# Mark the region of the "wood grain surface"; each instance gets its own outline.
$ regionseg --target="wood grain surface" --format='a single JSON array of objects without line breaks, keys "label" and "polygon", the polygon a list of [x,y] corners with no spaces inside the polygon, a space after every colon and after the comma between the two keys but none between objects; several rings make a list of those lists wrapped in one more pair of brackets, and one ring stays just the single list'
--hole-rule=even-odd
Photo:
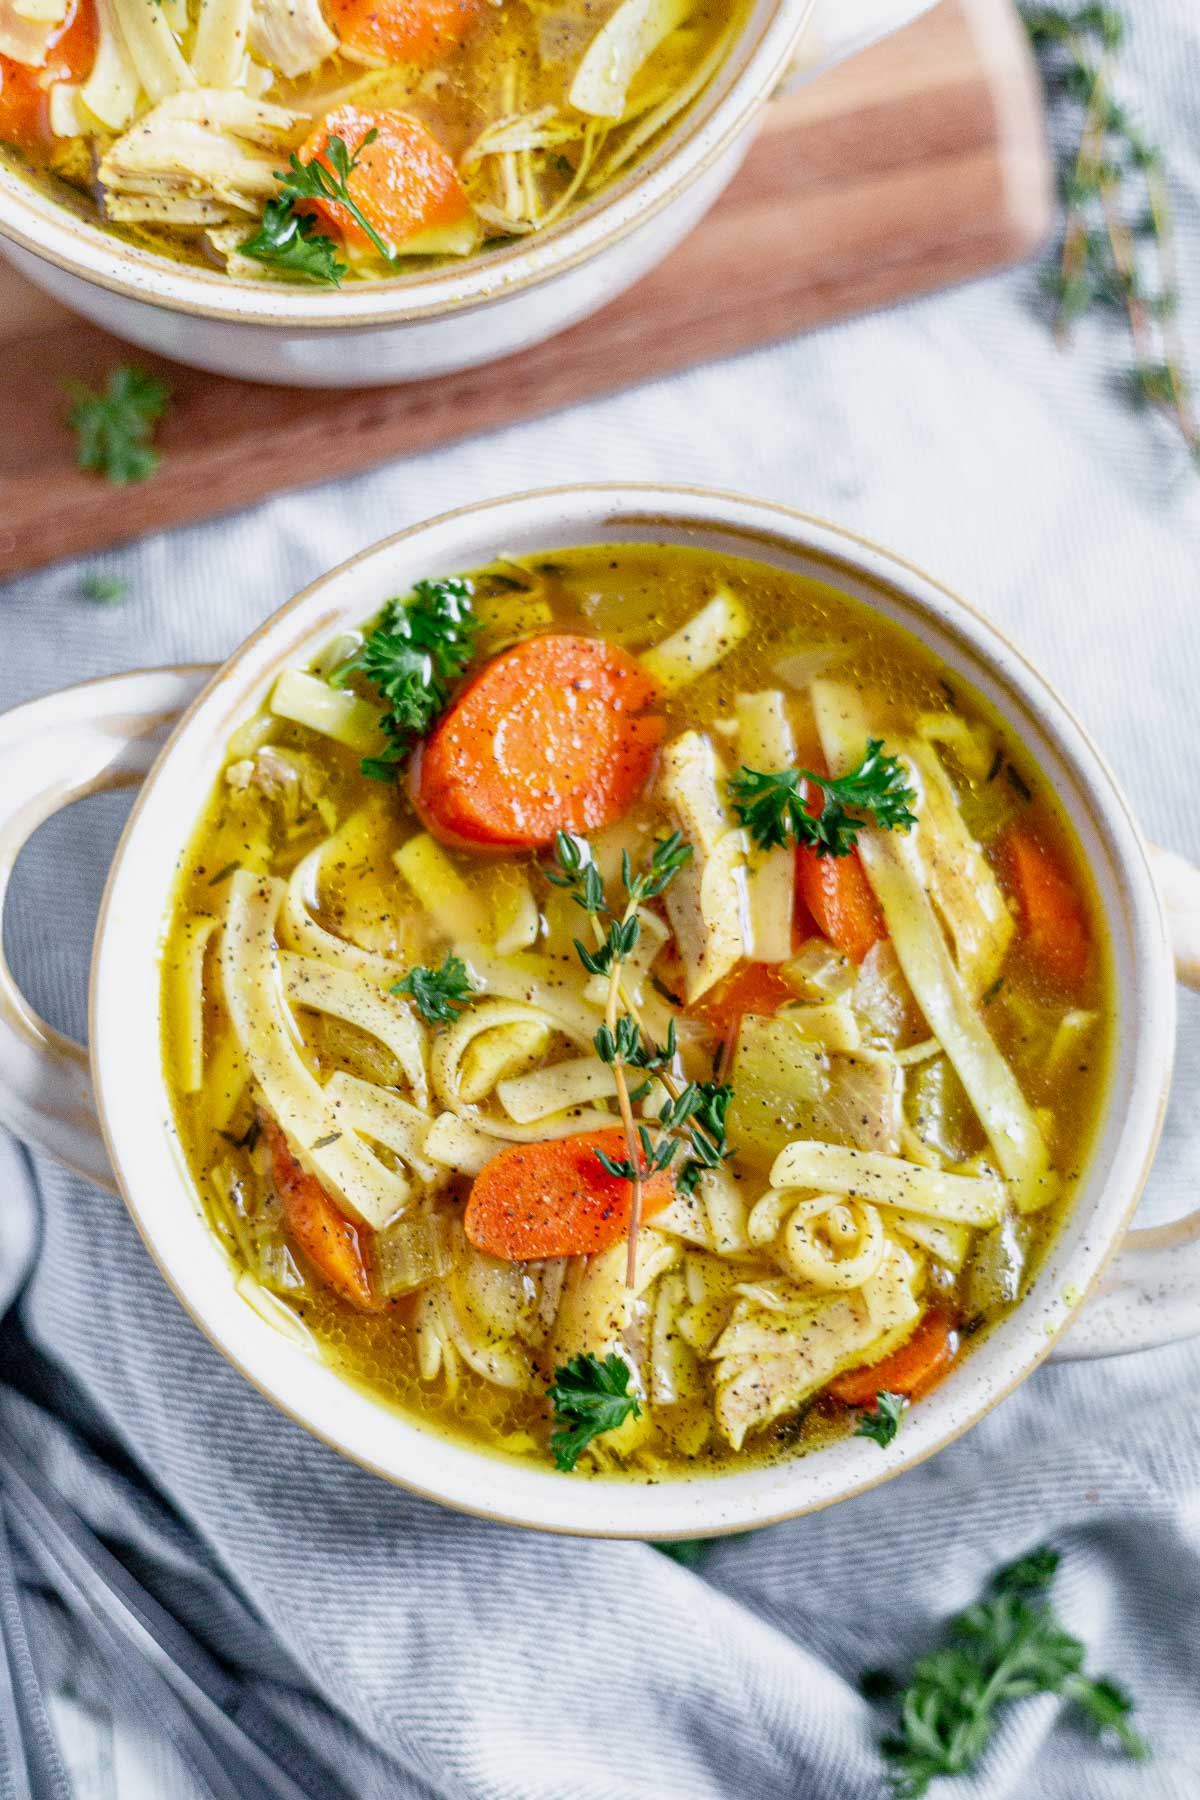
[{"label": "wood grain surface", "polygon": [[771,103],[741,173],[705,221],[660,267],[590,320],[504,362],[428,381],[370,390],[296,391],[230,381],[133,353],[140,365],[166,368],[174,400],[159,435],[163,466],[143,484],[119,490],[76,468],[63,385],[74,378],[96,383],[129,353],[117,340],[73,317],[0,264],[0,340],[7,340],[3,385],[6,431],[0,435],[0,575],[98,549],[163,527],[231,510],[263,497],[540,414],[995,269],[1030,253],[1049,227],[1051,195],[1037,80],[1010,0],[943,0],[922,21],[791,97]]}]

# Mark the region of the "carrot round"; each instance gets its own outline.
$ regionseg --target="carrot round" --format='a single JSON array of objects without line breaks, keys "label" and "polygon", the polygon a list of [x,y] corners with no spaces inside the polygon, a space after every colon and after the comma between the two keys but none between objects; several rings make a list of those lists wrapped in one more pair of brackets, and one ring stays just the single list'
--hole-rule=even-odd
[{"label": "carrot round", "polygon": [[557,831],[590,832],[618,819],[642,789],[664,729],[662,718],[644,712],[656,695],[656,684],[625,651],[600,640],[570,635],[547,635],[523,641],[488,664],[447,712],[424,747],[413,771],[413,800],[431,832],[446,839],[506,848],[535,848],[551,843]]},{"label": "carrot round", "polygon": [[1078,988],[1087,973],[1090,950],[1090,931],[1082,901],[1054,854],[1025,829],[1012,828],[1000,845],[1002,864],[1019,909],[1023,939],[1033,959],[1053,982],[1068,989]]},{"label": "carrot round", "polygon": [[785,1003],[796,999],[795,990],[784,980],[774,965],[748,961],[733,971],[702,999],[695,1010],[717,1036],[723,1039],[735,1033],[742,1017],[747,1014],[771,1016]]},{"label": "carrot round", "polygon": [[952,1327],[952,1316],[943,1309],[932,1308],[925,1314],[910,1339],[880,1361],[844,1372],[829,1382],[828,1391],[835,1399],[849,1406],[869,1405],[882,1390],[915,1399],[930,1390],[946,1373],[958,1352],[959,1335]]},{"label": "carrot round", "polygon": [[[324,159],[331,137],[341,138],[353,156],[373,130],[378,136],[362,150],[360,160],[348,178],[348,193],[385,242],[398,246],[436,227],[457,223],[471,211],[452,160],[423,124],[404,113],[363,109],[345,104],[326,115],[306,139],[299,153],[302,162]],[[341,203],[317,199],[304,204],[334,226],[348,246],[365,250],[373,248],[367,235]]]},{"label": "carrot round", "polygon": [[[616,1127],[534,1144],[510,1146],[492,1158],[475,1179],[463,1219],[468,1240],[477,1248],[502,1260],[519,1261],[595,1253],[619,1243],[629,1228],[633,1184],[609,1173],[597,1159],[597,1149],[618,1162],[628,1158],[624,1129]],[[649,1217],[671,1201],[674,1183],[668,1170],[647,1178],[642,1190],[642,1217]]]},{"label": "carrot round", "polygon": [[359,1229],[337,1208],[317,1179],[305,1169],[291,1151],[282,1131],[271,1121],[264,1126],[271,1152],[274,1181],[289,1235],[327,1281],[340,1294],[361,1310],[377,1310]]},{"label": "carrot round", "polygon": [[0,53],[0,139],[23,149],[52,141],[49,124],[49,88],[57,82],[82,82],[90,74],[95,58],[98,34],[94,0],[78,0],[51,44],[43,66],[33,69]]},{"label": "carrot round", "polygon": [[462,42],[481,13],[483,0],[331,0],[330,13],[343,48],[371,62],[415,64],[424,68],[435,64]]},{"label": "carrot round", "polygon": [[796,893],[820,932],[855,963],[861,963],[873,945],[887,937],[886,925],[857,850],[844,857],[820,856],[810,846],[802,845],[796,851]]}]

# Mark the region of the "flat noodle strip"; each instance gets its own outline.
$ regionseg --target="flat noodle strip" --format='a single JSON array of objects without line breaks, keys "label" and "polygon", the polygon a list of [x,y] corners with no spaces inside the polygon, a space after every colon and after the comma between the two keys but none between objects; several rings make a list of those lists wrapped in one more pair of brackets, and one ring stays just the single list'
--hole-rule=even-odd
[{"label": "flat noodle strip", "polygon": [[332,1076],[324,1090],[333,1114],[347,1126],[362,1133],[402,1158],[422,1181],[436,1181],[440,1172],[423,1154],[430,1123],[428,1114],[388,1089],[382,1088],[340,1070]]},{"label": "flat noodle strip", "polygon": [[79,100],[91,115],[110,130],[119,131],[127,126],[134,115],[139,93],[139,77],[128,52],[116,15],[114,0],[96,0],[98,43],[92,70],[78,92]]},{"label": "flat noodle strip", "polygon": [[[934,1035],[938,1038],[964,1086],[1022,1211],[1034,1211],[1054,1198],[1059,1186],[1049,1169],[1049,1155],[1035,1117],[1009,1065],[988,1032],[953,962],[926,889],[916,850],[902,832],[863,831],[859,844],[862,860],[881,907],[903,971]],[[848,767],[861,754],[868,738],[883,735],[855,688],[819,679],[811,692],[826,760],[834,771]]]},{"label": "flat noodle strip", "polygon": [[590,1047],[600,1019],[599,1011],[578,999],[578,989],[563,976],[563,964],[550,957],[524,953],[505,958],[489,954],[476,944],[464,942],[454,945],[454,953],[463,959],[475,987],[499,998],[524,1003],[543,1015],[560,1031],[581,1048]]},{"label": "flat noodle strip", "polygon": [[246,59],[246,47],[251,15],[252,0],[201,0],[199,19],[191,60],[192,72],[201,87],[228,88],[239,86]]},{"label": "flat noodle strip", "polygon": [[566,1060],[515,1078],[500,1081],[495,1088],[498,1098],[511,1119],[519,1123],[527,1124],[585,1102],[616,1097],[616,1083],[613,1069],[594,1056]]},{"label": "flat noodle strip", "polygon": [[487,1000],[469,1010],[435,1039],[432,1049],[431,1074],[435,1094],[446,1107],[478,1129],[503,1142],[535,1142],[614,1125],[612,1113],[575,1106],[527,1124],[485,1113],[462,1097],[462,1064],[473,1042],[481,1036],[515,1026],[535,1024],[561,1031],[562,1027],[543,1010],[523,1003]]},{"label": "flat noodle strip", "polygon": [[851,1196],[917,1213],[964,1224],[988,1226],[998,1223],[1005,1209],[1004,1185],[996,1178],[962,1176],[931,1169],[885,1154],[812,1141],[790,1143],[776,1159],[769,1176],[773,1188],[800,1188]]},{"label": "flat noodle strip", "polygon": [[268,1107],[289,1140],[354,1215],[378,1229],[404,1209],[410,1184],[384,1166],[355,1134],[343,1132],[332,1113],[327,1096],[303,1062],[296,1047],[284,1003],[274,937],[275,925],[286,891],[282,881],[238,870],[231,879],[227,920],[222,939],[222,966],[226,998],[234,1033]]},{"label": "flat noodle strip", "polygon": [[366,978],[316,959],[284,951],[279,959],[286,994],[290,1002],[335,1016],[377,1038],[392,1052],[404,1071],[417,1104],[424,1108],[428,1103],[425,1033],[406,1002],[398,997],[385,997]]},{"label": "flat noodle strip", "polygon": [[176,93],[196,88],[198,83],[182,54],[167,17],[160,7],[145,0],[113,0],[122,38],[145,91],[152,103]]},{"label": "flat noodle strip", "polygon": [[365,950],[328,931],[313,918],[309,908],[319,904],[319,881],[324,857],[337,839],[327,839],[299,863],[289,880],[280,919],[283,938],[289,947],[319,961],[382,981],[395,982],[405,973],[401,964],[376,953]]}]

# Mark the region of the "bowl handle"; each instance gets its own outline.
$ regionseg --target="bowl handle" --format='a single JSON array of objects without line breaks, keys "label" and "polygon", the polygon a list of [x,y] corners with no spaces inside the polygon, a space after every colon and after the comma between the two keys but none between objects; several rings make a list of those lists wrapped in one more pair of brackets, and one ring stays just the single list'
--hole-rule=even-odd
[{"label": "bowl handle", "polygon": [[[0,716],[0,947],[7,888],[17,857],[38,826],[63,807],[88,794],[137,785],[145,778],[176,721],[213,673],[207,665],[150,670],[91,681],[42,697]],[[19,990],[0,948],[0,1123],[93,1181],[112,1189],[114,1181],[94,1102],[86,1050],[41,1019]],[[1128,1232],[1096,1297],[1085,1308],[1053,1355],[1065,1360],[1107,1356],[1169,1343],[1200,1333],[1200,1209],[1172,1224]],[[1180,981],[1200,990],[1200,871],[1170,851],[1151,851]]]},{"label": "bowl handle", "polygon": [[[1162,1346],[1200,1335],[1200,1209],[1170,1224],[1132,1230],[1126,1234],[1097,1291],[1053,1352],[1055,1360],[1082,1360]],[[1173,852],[1150,846],[1150,858],[1163,907],[1178,979],[1184,985],[1200,991],[1200,870]]]},{"label": "bowl handle", "polygon": [[849,0],[815,0],[791,63],[775,92],[779,95],[793,92],[815,77],[910,23],[930,8],[935,0]]},{"label": "bowl handle", "polygon": [[[7,889],[18,854],[39,825],[63,807],[88,794],[141,784],[178,717],[213,673],[209,667],[181,667],[146,671],[91,681],[39,698],[0,716],[0,946]],[[84,1176],[112,1189],[114,1182],[94,1102],[86,1050],[43,1021],[20,992],[0,948],[0,1122],[24,1140],[45,1149]]]}]

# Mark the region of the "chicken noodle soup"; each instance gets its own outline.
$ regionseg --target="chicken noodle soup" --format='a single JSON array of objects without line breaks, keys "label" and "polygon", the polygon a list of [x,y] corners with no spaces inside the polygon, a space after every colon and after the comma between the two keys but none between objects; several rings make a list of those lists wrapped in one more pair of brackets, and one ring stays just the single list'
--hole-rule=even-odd
[{"label": "chicken noodle soup", "polygon": [[164,1046],[181,1138],[206,1213],[250,1292],[268,1290],[347,1377],[436,1428],[565,1470],[656,1478],[801,1451],[849,1429],[885,1442],[979,1332],[1018,1301],[1080,1178],[1103,1097],[1113,1014],[1107,952],[1087,871],[1038,769],[970,691],[909,636],[823,582],[698,550],[635,545],[550,552],[418,587],[275,682],[265,711],[240,726],[179,878],[162,962]]},{"label": "chicken noodle soup", "polygon": [[735,0],[414,0],[0,0],[0,138],[45,178],[76,189],[99,218],[127,237],[179,258],[217,264],[238,277],[331,283],[403,272],[417,259],[456,258],[548,228],[632,166],[688,108],[719,68],[745,15]]}]

